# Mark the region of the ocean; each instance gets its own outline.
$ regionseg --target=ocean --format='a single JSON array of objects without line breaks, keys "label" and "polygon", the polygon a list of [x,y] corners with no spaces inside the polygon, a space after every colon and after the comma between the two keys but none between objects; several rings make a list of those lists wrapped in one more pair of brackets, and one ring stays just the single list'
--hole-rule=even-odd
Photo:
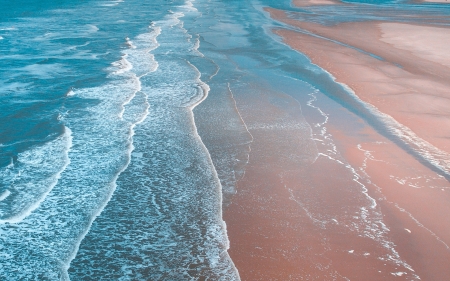
[{"label": "ocean", "polygon": [[[358,118],[374,127],[446,178],[450,178],[448,167],[435,161],[437,156],[421,150],[396,134],[394,126],[355,98],[349,90],[299,52],[292,49],[272,32],[273,28],[292,28],[270,18],[264,7],[272,7],[293,12],[291,17],[325,24],[365,20],[408,20],[388,11],[407,10],[409,15],[421,14],[423,22],[450,11],[431,4],[407,6],[395,1],[365,1],[350,8],[317,7],[307,10],[293,7],[289,1],[249,0],[242,1],[198,0],[158,0],[10,1],[2,0],[0,15],[0,218],[0,280],[240,280],[239,270],[228,253],[230,245],[223,213],[230,205],[248,166],[254,140],[263,137],[266,131],[274,132],[273,142],[281,145],[274,155],[285,155],[280,164],[301,168],[311,166],[322,154],[341,162],[335,145],[324,130],[329,116],[314,102],[321,98],[331,112],[349,111],[341,120]],[[376,203],[362,183],[356,187],[358,208],[349,210],[363,214],[350,231],[366,235],[384,247],[398,267],[408,268],[386,237],[387,231]],[[321,212],[318,203],[311,198],[303,207],[310,205],[310,218]],[[348,183],[354,184],[357,171],[348,167]],[[352,217],[343,211],[334,217],[340,221]],[[314,196],[292,192],[292,198]],[[324,213],[319,221],[333,218]],[[260,161],[272,161],[270,155]],[[265,109],[273,111],[273,115],[264,113]]]}]

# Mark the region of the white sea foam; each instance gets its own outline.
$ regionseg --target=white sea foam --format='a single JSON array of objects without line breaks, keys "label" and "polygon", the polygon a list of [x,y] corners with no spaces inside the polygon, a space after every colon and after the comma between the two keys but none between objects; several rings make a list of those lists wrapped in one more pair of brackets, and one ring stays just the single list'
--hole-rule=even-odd
[{"label": "white sea foam", "polygon": [[[221,280],[238,280],[237,270],[232,265],[226,250],[230,246],[226,236],[226,227],[221,218],[220,205],[220,184],[209,154],[197,133],[193,117],[192,109],[208,95],[209,86],[200,80],[200,73],[194,66],[182,58],[192,47],[188,40],[187,30],[183,29],[180,17],[189,14],[176,12],[155,23],[152,30],[160,29],[158,40],[162,46],[154,51],[163,57],[158,66],[137,60],[141,54],[152,59],[148,54],[148,49],[155,48],[155,44],[150,44],[156,38],[150,34],[140,35],[132,40],[137,49],[126,50],[127,60],[134,66],[130,71],[141,79],[141,88],[124,106],[125,110],[119,118],[124,121],[135,120],[135,115],[130,112],[141,103],[137,101],[146,96],[151,107],[146,118],[136,127],[137,133],[133,137],[134,150],[131,163],[127,170],[127,176],[118,180],[120,188],[104,213],[96,220],[102,224],[106,222],[107,227],[116,230],[106,233],[94,223],[86,240],[93,236],[97,243],[80,248],[80,254],[73,262],[74,277],[81,278],[91,273],[79,267],[77,261],[91,260],[101,256],[106,265],[96,269],[106,279],[112,272],[107,267],[117,265],[120,270],[121,280],[149,278],[141,273],[151,268],[154,280],[166,278],[173,279],[194,280],[188,268],[179,264],[204,264],[209,266],[201,274],[210,276],[215,280],[220,276]],[[110,252],[115,250],[102,246],[102,241],[108,245],[111,240],[118,245],[126,245],[142,260],[137,264],[122,255],[121,251],[115,251],[114,259],[110,259]],[[127,215],[126,220],[134,221],[145,228],[145,232],[129,229],[122,236],[122,224],[125,218],[114,216],[115,210],[123,210]],[[134,193],[131,198],[127,189],[131,187]],[[149,69],[156,69],[150,75],[146,75]],[[115,238],[116,234],[122,237],[118,242]],[[196,173],[189,172],[189,169],[196,169]],[[147,44],[147,50],[140,48]],[[181,235],[183,239],[174,239]],[[148,238],[154,242],[148,244]],[[199,203],[203,208],[197,209]],[[124,203],[127,207],[122,209]]]},{"label": "white sea foam", "polygon": [[130,38],[126,37],[126,39],[125,37],[126,43],[130,48],[135,49],[136,47],[135,45],[134,47],[132,40],[131,42]]},{"label": "white sea foam", "polygon": [[[152,72],[156,71],[158,64],[154,57],[150,52],[158,47],[157,37],[161,34],[161,29],[156,27],[148,34],[141,34],[135,39],[137,46],[133,45],[129,39],[126,39],[130,44],[131,49],[126,51],[120,61],[113,63],[113,67],[119,70],[111,69],[113,75],[115,75],[127,77],[130,84],[134,90],[131,95],[126,96],[121,105],[122,108],[118,114],[119,118],[131,124],[129,131],[128,141],[128,148],[126,152],[126,163],[115,175],[111,180],[109,190],[99,208],[94,213],[89,222],[89,226],[101,213],[117,187],[117,180],[119,176],[128,166],[130,162],[132,153],[134,149],[133,140],[135,126],[143,122],[148,115],[150,106],[147,99],[147,94],[141,92],[141,83],[140,79]],[[68,277],[67,271],[71,262],[75,257],[81,242],[89,230],[87,227],[81,235],[76,244],[76,248],[72,253],[67,264],[64,269],[64,273],[67,279]],[[143,97],[143,102],[133,103],[138,95]]]},{"label": "white sea foam", "polygon": [[54,140],[43,145],[21,153],[18,156],[17,162],[13,166],[9,165],[4,170],[0,171],[0,174],[13,192],[12,198],[6,202],[0,203],[0,223],[18,223],[31,214],[42,202],[52,189],[57,183],[62,173],[70,162],[68,157],[68,153],[72,145],[72,141],[71,130],[65,126],[65,131],[63,135]]},{"label": "white sea foam", "polygon": [[112,63],[112,65],[118,69],[118,70],[115,71],[114,74],[122,74],[131,70],[133,66],[130,62],[126,59],[127,55],[123,55],[121,60],[117,61]]},{"label": "white sea foam", "polygon": [[[36,276],[40,272],[49,279],[54,280],[58,279],[68,280],[67,269],[81,240],[87,232],[91,223],[109,200],[116,186],[115,182],[118,176],[126,167],[129,162],[132,147],[133,126],[143,120],[148,113],[149,104],[144,100],[139,107],[138,103],[130,110],[136,110],[136,113],[125,113],[123,118],[117,118],[122,113],[124,105],[134,97],[143,97],[138,91],[140,87],[136,74],[132,73],[130,66],[116,74],[118,67],[112,65],[109,83],[95,88],[71,89],[66,96],[75,95],[81,99],[99,101],[78,113],[76,108],[64,116],[64,120],[73,131],[73,148],[69,153],[71,161],[49,193],[42,202],[17,225],[17,229],[0,228],[0,245],[8,245],[8,251],[2,254],[21,257],[21,261],[8,268],[0,267],[0,276],[15,276],[19,279],[25,279],[32,274]],[[54,165],[58,164],[54,157],[58,153],[47,153],[53,157],[42,157]],[[39,241],[27,240],[27,233],[34,233],[40,237]],[[23,247],[27,247],[35,256],[23,256]],[[19,170],[16,174],[22,178],[29,173]],[[11,195],[1,203],[10,202],[15,190],[11,190]],[[45,168],[40,161],[31,163],[39,168]],[[40,155],[33,151],[29,157]],[[19,164],[25,158],[19,155]],[[66,133],[71,132],[66,128]]]},{"label": "white sea foam", "polygon": [[196,9],[193,3],[194,2],[196,1],[193,0],[191,1],[186,1],[184,5],[182,7],[188,10],[189,11],[198,12],[198,11],[197,7]]},{"label": "white sea foam", "polygon": [[[213,224],[208,227],[207,237],[211,237],[212,240],[220,239],[221,243],[224,248],[218,247],[207,249],[207,257],[212,268],[226,267],[226,264],[230,264],[232,270],[235,276],[227,276],[235,281],[240,280],[238,271],[232,262],[227,252],[230,246],[226,230],[226,224],[222,217],[222,202],[223,200],[221,187],[217,172],[212,161],[211,156],[209,152],[198,134],[198,131],[195,123],[193,111],[194,108],[207,98],[210,88],[208,84],[204,83],[201,79],[201,73],[195,66],[189,63],[195,70],[197,74],[196,80],[198,84],[198,88],[200,91],[199,97],[189,105],[192,125],[194,127],[195,135],[207,156],[208,163],[214,176],[215,183],[219,188],[218,195],[220,199],[219,200],[218,212],[214,216],[219,218],[221,225]],[[197,51],[199,46],[197,46]]]},{"label": "white sea foam", "polygon": [[70,89],[66,94],[66,96],[71,97],[69,96],[74,96],[75,95],[75,91],[74,93],[73,89]]},{"label": "white sea foam", "polygon": [[95,32],[99,31],[99,29],[96,25],[90,24],[86,24],[88,25],[84,25],[87,27],[87,31],[91,33],[95,33]]},{"label": "white sea foam", "polygon": [[125,0],[112,0],[108,1],[108,3],[101,3],[100,6],[109,7],[117,6],[118,5],[124,1]]},{"label": "white sea foam", "polygon": [[25,72],[30,75],[37,77],[40,79],[50,79],[54,78],[59,75],[64,74],[68,71],[67,70],[66,68],[63,64],[57,63],[53,63],[55,64],[36,64],[28,65],[24,67],[17,69],[19,71],[18,74],[17,74],[12,77],[20,75],[20,72]]},{"label": "white sea foam", "polygon": [[[32,151],[18,155],[18,160],[4,171],[0,171],[3,185],[5,178],[2,173],[7,174],[9,196],[0,202],[0,210],[9,206],[16,200],[24,200],[45,185],[51,189],[20,222],[0,224],[0,277],[16,280],[25,280],[31,278],[50,280],[69,280],[67,270],[81,240],[89,229],[90,225],[111,197],[115,189],[117,177],[129,164],[135,125],[143,121],[149,112],[149,104],[145,93],[140,92],[139,78],[157,68],[156,62],[148,63],[147,58],[154,58],[149,55],[141,58],[141,65],[137,54],[135,60],[129,59],[130,65],[119,71],[120,65],[112,66],[108,69],[110,73],[104,84],[96,87],[72,89],[65,94],[69,97],[75,95],[77,99],[61,99],[61,111],[69,111],[60,115],[60,122],[66,125],[65,135],[43,145],[33,147]],[[69,23],[76,22],[76,17],[60,24],[44,24],[56,18],[52,18],[40,25],[40,20],[27,19],[35,26],[42,26],[49,30],[64,29],[64,34],[49,34],[37,43],[42,52],[31,58],[37,61],[41,58],[49,58],[69,60],[74,58],[87,59],[95,57],[87,51],[74,52],[75,46],[58,49],[54,46],[65,46],[61,41],[70,41],[85,42],[84,37],[90,36],[95,37],[99,27],[91,25],[76,26],[73,30]],[[55,69],[46,69],[44,65],[34,65],[20,71],[40,79],[55,77],[60,72]],[[60,154],[62,139],[67,139],[69,134],[73,145],[66,155],[70,158],[70,163],[59,176],[54,173],[62,169]],[[26,178],[30,178],[29,190],[22,189],[23,193],[20,199],[15,188],[24,183]],[[16,55],[17,60],[30,60],[29,55]],[[140,49],[152,50],[148,46],[156,42],[155,39]],[[81,9],[88,19],[91,11]],[[54,37],[70,39],[51,41]],[[69,109],[64,107],[66,102],[71,104]],[[36,28],[27,28],[30,32],[34,32]],[[72,17],[74,9],[68,11]],[[81,40],[70,40],[76,38],[84,38]],[[93,20],[100,23],[103,19]],[[130,64],[136,62],[136,68]],[[133,70],[140,71],[137,75]]]},{"label": "white sea foam", "polygon": [[391,275],[398,276],[402,276],[408,274],[405,272],[394,272],[390,274],[393,274]]},{"label": "white sea foam", "polygon": [[0,201],[2,201],[6,199],[11,193],[9,190],[6,190],[0,194]]},{"label": "white sea foam", "polygon": [[136,92],[128,98],[122,105],[122,111],[118,114],[121,119],[125,110],[125,106],[134,98],[136,93],[141,90],[141,78],[157,70],[158,66],[158,63],[151,52],[156,49],[159,45],[156,38],[161,34],[161,28],[151,26],[151,32],[139,35],[136,38],[136,42],[140,47],[136,47],[129,38],[125,38],[131,49],[125,51],[120,61],[113,63],[114,68],[115,67],[119,69],[112,73],[116,75],[124,74],[133,70],[133,72],[129,74],[136,81]]},{"label": "white sea foam", "polygon": [[[194,128],[195,136],[207,157],[208,166],[209,166],[214,177],[214,185],[218,186],[219,205],[214,207],[219,211],[211,217],[218,219],[219,224],[211,224],[208,228],[207,237],[211,237],[213,241],[218,239],[222,245],[222,247],[212,247],[207,250],[207,256],[209,260],[209,263],[213,270],[221,270],[215,274],[231,280],[240,280],[239,274],[227,252],[230,244],[228,238],[226,230],[226,224],[222,217],[222,193],[220,181],[209,152],[200,138],[195,122],[193,112],[194,108],[207,98],[210,89],[209,85],[202,81],[200,71],[192,64],[188,60],[188,64],[195,70],[196,74],[195,80],[197,84],[197,97],[191,98],[189,103],[181,103],[185,106],[188,106],[190,111],[191,123]],[[205,56],[199,51],[200,43],[198,35],[196,41],[190,50],[201,57]],[[190,11],[198,12],[198,10],[194,7],[192,1],[188,1],[181,7]],[[188,34],[187,30],[183,28],[183,24],[180,24],[180,28],[188,37],[189,43],[192,36]],[[183,13],[174,13],[174,17],[179,21],[179,17],[186,15]],[[226,272],[230,270],[232,272]]]}]

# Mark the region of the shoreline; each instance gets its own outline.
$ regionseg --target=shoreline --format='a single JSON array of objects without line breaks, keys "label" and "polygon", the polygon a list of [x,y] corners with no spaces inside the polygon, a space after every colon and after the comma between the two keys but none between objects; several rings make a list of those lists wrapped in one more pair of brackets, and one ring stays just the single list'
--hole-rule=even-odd
[{"label": "shoreline", "polygon": [[[244,177],[237,182],[237,192],[223,212],[230,242],[229,254],[243,280],[297,280],[308,276],[323,280],[419,280],[441,280],[450,274],[446,261],[450,260],[450,219],[446,215],[450,210],[447,203],[450,198],[450,183],[427,167],[352,113],[342,108],[333,108],[325,115],[326,105],[311,106],[311,102],[272,92],[268,89],[252,92],[243,92],[232,88],[238,112],[253,138],[250,154]],[[364,101],[374,105],[382,112],[394,115],[397,119],[446,152],[450,151],[447,138],[440,138],[440,133],[447,134],[445,117],[434,114],[437,108],[444,111],[448,102],[445,92],[448,74],[438,72],[448,68],[441,56],[439,61],[401,41],[395,41],[399,33],[409,34],[404,25],[388,23],[363,23],[363,27],[355,31],[355,26],[362,23],[344,25],[340,29],[307,23],[299,23],[290,18],[273,18],[379,56],[382,60],[350,48],[322,39],[290,30],[277,29],[276,33],[282,37],[285,43],[308,56],[312,62],[332,74],[337,81],[349,86]],[[280,120],[288,120],[293,112],[289,106],[299,103],[305,119],[311,126],[311,134],[291,129],[279,124]],[[418,86],[422,90],[428,87],[442,90],[422,97],[420,93],[402,92],[404,82],[409,89]],[[294,149],[293,144],[300,141],[306,148],[308,140],[314,140],[316,151],[310,150],[303,160],[297,153],[306,153],[301,149]],[[309,119],[318,113],[312,111],[320,111],[325,120],[320,126]],[[280,10],[265,9],[273,14],[284,15]],[[321,132],[327,132],[329,139],[320,139]],[[425,126],[437,123],[438,130]],[[369,37],[380,33],[385,30],[385,36]],[[329,98],[320,93],[320,102]],[[405,104],[410,98],[415,98],[412,103]],[[393,90],[394,94],[384,94],[388,90]],[[425,28],[424,35],[430,31]]]},{"label": "shoreline", "polygon": [[[447,96],[447,90],[450,86],[450,56],[442,51],[438,57],[427,54],[432,51],[423,45],[416,45],[414,50],[408,43],[397,38],[401,32],[412,32],[421,26],[393,23],[368,22],[344,24],[329,27],[292,20],[283,16],[284,12],[271,9],[267,9],[275,19],[298,27],[323,37],[332,39],[375,55],[383,59],[381,60],[340,44],[302,33],[289,30],[279,29],[275,31],[290,46],[308,56],[312,62],[325,69],[335,77],[337,82],[342,82],[353,90],[360,99],[376,107],[382,112],[392,116],[396,121],[410,129],[419,137],[448,155],[450,151],[450,122],[449,115],[446,109],[450,106],[450,101]],[[430,30],[438,33],[448,29],[426,26],[418,33],[426,37]],[[437,42],[442,36],[431,41],[427,36],[428,42]]]},{"label": "shoreline", "polygon": [[[372,189],[368,187],[366,182],[356,181],[358,171],[348,166],[345,159],[328,152],[331,147],[318,147],[302,160],[296,157],[306,152],[292,145],[298,141],[307,143],[318,135],[292,128],[288,129],[277,122],[289,119],[289,112],[293,113],[291,106],[299,109],[297,102],[290,96],[273,93],[268,89],[251,93],[232,89],[241,115],[254,139],[251,146],[250,157],[244,177],[238,181],[237,192],[223,214],[226,222],[230,244],[229,253],[243,280],[298,280],[307,276],[313,276],[321,280],[348,278],[358,280],[399,280],[392,274],[404,274],[409,277],[414,276],[414,272],[408,269],[410,263],[397,256],[396,244],[407,236],[406,230],[385,231],[382,226],[384,219],[380,212],[378,198]],[[390,215],[387,211],[382,213],[397,220],[398,214]],[[392,233],[402,238],[393,242]],[[437,249],[435,240],[426,239]],[[418,232],[414,227],[407,225],[414,233]],[[301,103],[302,111],[307,111],[302,106],[306,103]],[[321,132],[321,127],[313,130]],[[306,117],[312,112],[306,112]],[[421,262],[415,262],[419,267]]]},{"label": "shoreline", "polygon": [[450,208],[447,203],[450,198],[450,184],[443,178],[438,176],[401,149],[368,126],[363,127],[359,134],[365,137],[347,135],[337,128],[338,124],[334,124],[329,126],[338,147],[350,164],[360,170],[370,194],[375,198],[383,214],[383,221],[390,230],[389,235],[399,254],[415,271],[423,280],[438,280],[445,279],[450,273],[444,261],[450,260],[449,242],[450,220],[446,215]]}]

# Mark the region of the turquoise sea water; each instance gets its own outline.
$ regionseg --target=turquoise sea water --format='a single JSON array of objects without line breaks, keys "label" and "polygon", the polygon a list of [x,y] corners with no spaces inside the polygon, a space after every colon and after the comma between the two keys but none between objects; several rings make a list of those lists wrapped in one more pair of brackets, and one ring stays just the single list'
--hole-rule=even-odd
[{"label": "turquoise sea water", "polygon": [[[381,122],[348,97],[348,92],[304,56],[283,45],[270,28],[283,26],[271,20],[262,8],[268,6],[292,11],[295,17],[325,23],[374,19],[408,20],[396,16],[395,12],[379,13],[379,9],[389,11],[405,10],[428,17],[450,14],[449,8],[433,5],[415,5],[386,1],[351,7],[318,7],[307,10],[292,7],[288,1],[180,1],[97,0],[44,2],[43,1],[1,1],[0,18],[0,280],[239,280],[239,274],[227,252],[229,244],[221,212],[236,191],[235,184],[244,172],[252,137],[236,107],[233,91],[244,107],[245,94],[264,87],[300,100],[318,91],[333,99],[336,104],[350,109],[360,117],[382,128]],[[294,119],[282,121],[296,125],[305,143],[312,143],[311,127],[299,107]],[[300,158],[309,159],[318,155],[314,145],[304,145],[298,153]]]}]

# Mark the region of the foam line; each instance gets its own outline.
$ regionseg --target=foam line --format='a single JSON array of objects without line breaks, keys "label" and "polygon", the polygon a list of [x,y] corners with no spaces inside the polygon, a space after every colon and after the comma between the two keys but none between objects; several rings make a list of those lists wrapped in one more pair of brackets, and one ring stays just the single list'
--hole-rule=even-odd
[{"label": "foam line", "polygon": [[[29,215],[40,206],[47,196],[56,185],[62,174],[66,168],[70,164],[69,153],[72,146],[72,131],[68,127],[64,127],[64,131],[63,135],[49,145],[58,145],[58,142],[61,141],[65,144],[62,152],[64,155],[64,163],[58,171],[53,175],[52,175],[48,186],[44,188],[45,191],[39,194],[34,198],[32,198],[33,202],[29,203],[22,202],[20,211],[17,211],[12,214],[8,215],[2,219],[0,219],[0,224],[9,223],[18,223],[25,219]],[[29,182],[23,183],[24,187],[29,186]],[[8,190],[9,193],[1,201],[12,193]],[[12,168],[10,164],[8,167]],[[22,175],[18,175],[19,178]],[[12,204],[15,204],[14,200]]]},{"label": "foam line", "polygon": [[231,264],[235,272],[237,279],[236,281],[240,280],[239,272],[228,253],[230,247],[230,243],[228,237],[226,229],[226,224],[223,219],[223,211],[222,207],[223,205],[223,201],[222,186],[219,179],[217,171],[213,163],[211,156],[209,152],[198,133],[198,130],[195,121],[193,110],[198,105],[207,98],[210,89],[209,85],[208,85],[201,80],[201,74],[199,70],[193,65],[189,63],[197,72],[197,80],[203,92],[202,96],[197,102],[193,104],[189,107],[190,111],[191,121],[195,132],[195,136],[198,140],[206,154],[209,164],[214,175],[215,180],[220,189],[218,193],[219,195],[220,206],[219,209],[219,214],[217,214],[221,219],[223,235],[226,240],[226,249],[225,253]]},{"label": "foam line", "polygon": [[6,199],[11,193],[9,190],[6,190],[0,194],[0,201],[2,201]]},{"label": "foam line", "polygon": [[[385,248],[391,252],[384,259],[391,261],[397,265],[409,270],[412,274],[412,278],[416,280],[420,280],[420,277],[414,273],[414,269],[407,262],[402,259],[396,249],[394,244],[385,237],[389,230],[384,222],[381,214],[377,207],[376,200],[368,194],[368,189],[364,183],[363,184],[364,177],[359,174],[356,169],[349,164],[342,161],[336,158],[340,155],[330,133],[327,133],[325,126],[328,121],[328,114],[314,104],[318,100],[315,94],[319,92],[317,90],[310,94],[311,98],[307,103],[307,105],[315,109],[324,117],[324,121],[315,125],[314,127],[320,130],[320,136],[325,140],[324,144],[333,146],[331,150],[329,149],[325,152],[319,152],[319,155],[327,158],[343,166],[350,171],[353,176],[352,180],[360,186],[363,194],[370,202],[369,207],[360,207],[360,216],[366,228],[363,231],[363,235],[378,242]],[[300,202],[300,206],[306,211],[308,215],[314,222],[318,223],[323,227],[329,222],[325,221],[321,221],[314,218]],[[373,158],[369,151],[364,151],[368,160],[380,161]],[[371,225],[375,224],[379,224],[381,228],[375,228]],[[360,169],[366,176],[367,174],[364,169]],[[359,232],[359,226],[354,225],[357,229]],[[292,200],[295,200],[292,193]],[[357,147],[363,151],[361,147]],[[366,229],[368,225],[370,229]],[[332,152],[332,155],[327,154]]]},{"label": "foam line", "polygon": [[[148,96],[144,93],[147,105],[144,113],[135,123],[131,124],[129,131],[129,144],[127,150],[127,160],[125,164],[116,174],[110,184],[110,188],[105,201],[102,205],[93,215],[88,223],[88,226],[80,236],[67,262],[63,268],[63,272],[65,280],[70,280],[68,273],[68,269],[70,268],[70,264],[78,252],[81,242],[87,234],[93,222],[102,212],[110,200],[117,187],[117,179],[127,168],[131,161],[131,156],[134,149],[133,141],[133,137],[135,134],[135,127],[146,119],[149,113]],[[131,75],[137,82],[137,88],[133,95],[122,104],[122,110],[119,114],[119,116],[122,120],[125,110],[125,106],[136,96],[136,94],[142,90],[141,82],[141,78],[157,70],[158,66],[158,62],[155,60],[153,55],[150,55],[154,67],[149,69],[149,71],[139,76],[133,73]],[[151,34],[151,43],[153,43],[152,47],[146,49],[146,54],[154,50],[159,47],[157,38],[161,33],[161,29],[156,26]],[[132,66],[126,71],[128,72],[132,70],[134,66]],[[139,49],[136,46],[133,50]]]}]

